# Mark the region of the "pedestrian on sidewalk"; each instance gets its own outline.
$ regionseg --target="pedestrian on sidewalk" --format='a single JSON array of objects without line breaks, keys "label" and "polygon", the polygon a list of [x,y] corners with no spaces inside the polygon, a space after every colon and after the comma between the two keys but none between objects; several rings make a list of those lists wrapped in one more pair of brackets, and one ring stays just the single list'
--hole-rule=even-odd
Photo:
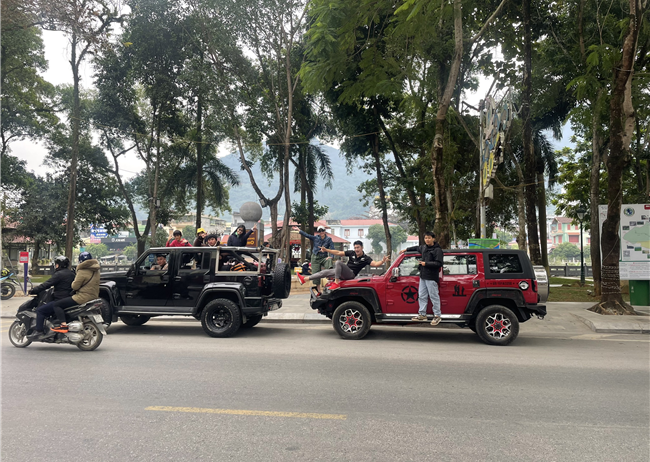
[{"label": "pedestrian on sidewalk", "polygon": [[[320,250],[323,248],[334,250],[333,242],[330,236],[327,236],[326,230],[324,226],[321,225],[317,227],[317,234],[313,235],[306,233],[306,232],[295,227],[293,229],[298,231],[300,235],[301,235],[312,241],[313,245],[311,255],[311,269],[312,275],[321,271],[321,270],[332,269],[332,259],[326,251]],[[312,278],[314,284],[319,292],[321,291],[320,284],[322,280]]]},{"label": "pedestrian on sidewalk", "polygon": [[409,247],[404,250],[400,251],[400,255],[405,252],[417,251],[422,255],[419,265],[420,276],[418,293],[419,309],[418,315],[412,318],[413,321],[427,321],[426,312],[429,298],[432,302],[433,318],[430,324],[435,326],[441,322],[441,306],[438,287],[439,285],[439,273],[440,269],[443,265],[443,253],[441,247],[435,240],[435,234],[432,232],[425,232],[424,239],[426,245]]}]

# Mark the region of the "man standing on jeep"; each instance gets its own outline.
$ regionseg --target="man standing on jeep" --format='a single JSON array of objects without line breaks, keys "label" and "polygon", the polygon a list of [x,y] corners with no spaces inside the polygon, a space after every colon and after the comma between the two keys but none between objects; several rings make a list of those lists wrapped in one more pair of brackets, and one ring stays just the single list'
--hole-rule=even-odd
[{"label": "man standing on jeep", "polygon": [[335,277],[334,283],[327,286],[331,291],[339,288],[340,281],[354,279],[360,271],[366,266],[377,267],[381,266],[389,260],[389,256],[384,256],[382,260],[377,261],[373,261],[371,257],[365,254],[363,250],[363,243],[360,241],[354,241],[354,250],[342,251],[328,249],[321,247],[321,251],[334,255],[349,257],[347,264],[341,261],[337,261],[334,269],[328,269],[315,273],[310,276],[304,277],[300,274],[296,275],[302,285],[305,281],[330,277]]},{"label": "man standing on jeep", "polygon": [[[321,269],[331,269],[332,265],[332,260],[328,253],[320,249],[323,248],[334,250],[334,246],[331,237],[327,236],[325,226],[318,226],[316,235],[309,234],[295,227],[292,228],[299,231],[299,234],[312,241],[313,245],[311,256],[311,269],[312,273],[317,273],[321,271]],[[319,290],[320,279],[312,279]]]},{"label": "man standing on jeep", "polygon": [[439,285],[439,271],[443,264],[443,252],[440,246],[435,240],[435,234],[432,232],[425,232],[425,245],[409,247],[399,253],[418,251],[422,256],[419,264],[420,276],[418,297],[419,305],[419,310],[418,315],[412,318],[413,321],[427,321],[426,313],[428,300],[431,299],[434,317],[430,324],[436,326],[441,320],[441,306],[438,287]]}]

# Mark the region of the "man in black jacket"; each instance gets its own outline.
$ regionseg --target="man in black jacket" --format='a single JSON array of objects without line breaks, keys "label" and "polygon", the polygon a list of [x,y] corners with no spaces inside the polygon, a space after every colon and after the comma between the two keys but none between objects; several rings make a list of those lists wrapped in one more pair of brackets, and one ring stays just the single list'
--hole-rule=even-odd
[{"label": "man in black jacket", "polygon": [[[70,297],[72,290],[72,283],[75,278],[75,273],[68,268],[70,263],[68,258],[64,256],[58,256],[54,259],[55,271],[50,279],[30,290],[30,294],[37,294],[51,287],[54,287],[53,297],[53,301],[61,300]],[[37,321],[34,333],[29,337],[34,337],[43,333],[44,324],[45,318],[56,313],[59,323],[65,323],[65,314],[63,309],[59,307],[49,307],[43,311],[40,306],[37,310]]]},{"label": "man in black jacket", "polygon": [[431,232],[425,232],[425,245],[410,247],[400,252],[411,251],[417,251],[422,255],[419,268],[420,272],[419,290],[418,294],[419,308],[418,315],[411,319],[414,321],[427,321],[426,312],[428,300],[431,299],[434,317],[430,324],[436,326],[441,320],[441,307],[438,287],[439,283],[439,273],[440,269],[443,265],[443,253],[440,245],[435,242],[435,234]]}]

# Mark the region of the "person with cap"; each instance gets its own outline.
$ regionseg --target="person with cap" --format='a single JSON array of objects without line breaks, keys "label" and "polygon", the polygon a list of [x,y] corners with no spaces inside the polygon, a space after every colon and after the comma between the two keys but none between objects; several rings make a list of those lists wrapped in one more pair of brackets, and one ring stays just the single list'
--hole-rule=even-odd
[{"label": "person with cap", "polygon": [[426,311],[429,298],[432,303],[433,318],[430,324],[435,326],[441,322],[441,305],[438,287],[439,283],[439,273],[440,269],[443,265],[443,253],[442,249],[435,239],[435,233],[428,231],[424,233],[425,245],[408,247],[399,253],[417,251],[422,255],[419,264],[420,277],[418,294],[419,310],[418,315],[412,318],[413,321],[427,321]]},{"label": "person with cap", "polygon": [[166,245],[166,247],[176,247],[191,246],[191,245],[186,239],[182,238],[182,232],[179,230],[175,230],[173,233],[173,238],[168,241]]},{"label": "person with cap", "polygon": [[[299,234],[311,240],[313,245],[311,256],[311,268],[312,274],[319,273],[321,270],[332,269],[332,260],[328,253],[320,249],[323,248],[334,250],[334,245],[331,237],[327,236],[325,226],[319,225],[316,230],[317,234],[313,235],[307,233],[294,226],[294,230],[298,230]],[[312,279],[315,286],[320,286],[321,279]],[[318,287],[318,291],[320,292],[320,287]]]},{"label": "person with cap", "polygon": [[210,247],[215,247],[219,245],[219,238],[217,234],[212,233],[212,234],[207,235],[204,239],[203,244],[203,246]]},{"label": "person with cap", "polygon": [[196,237],[193,244],[194,247],[199,247],[204,245],[204,239],[207,235],[206,231],[202,228],[198,228],[196,231]]}]

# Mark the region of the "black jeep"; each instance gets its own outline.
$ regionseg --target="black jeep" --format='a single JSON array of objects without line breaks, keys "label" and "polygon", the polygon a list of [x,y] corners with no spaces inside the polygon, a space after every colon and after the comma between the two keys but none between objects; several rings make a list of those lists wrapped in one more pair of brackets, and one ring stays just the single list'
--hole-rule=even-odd
[{"label": "black jeep", "polygon": [[106,324],[117,321],[118,316],[126,325],[139,326],[156,316],[192,316],[201,322],[206,333],[213,337],[228,337],[233,335],[242,327],[253,327],[270,311],[278,309],[283,305],[281,300],[290,296],[291,278],[288,265],[277,262],[278,250],[235,247],[168,247],[148,249],[126,272],[101,273],[100,297],[104,300],[103,314]]}]

